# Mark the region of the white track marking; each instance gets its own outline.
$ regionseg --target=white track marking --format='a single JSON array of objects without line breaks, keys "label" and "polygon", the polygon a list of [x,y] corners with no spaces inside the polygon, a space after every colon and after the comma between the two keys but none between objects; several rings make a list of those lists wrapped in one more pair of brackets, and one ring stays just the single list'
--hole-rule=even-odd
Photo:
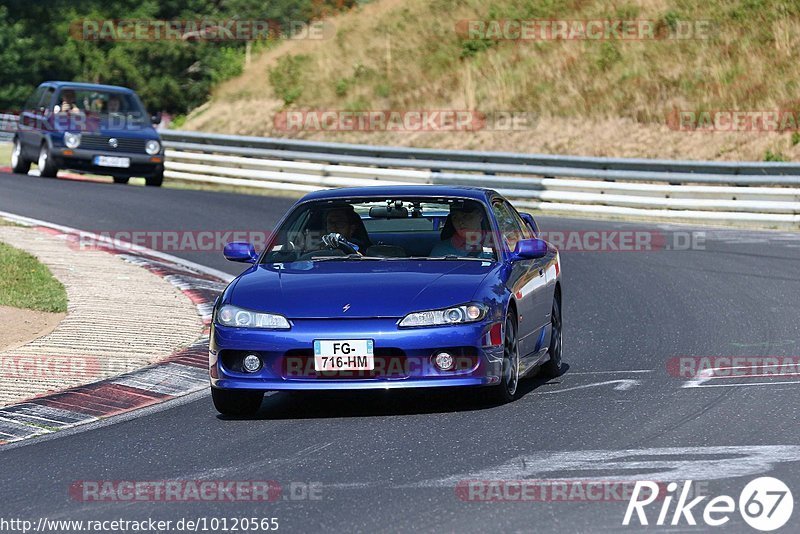
[{"label": "white track marking", "polygon": [[[664,481],[669,480],[715,480],[756,475],[768,472],[777,464],[788,462],[800,462],[800,446],[792,445],[770,446],[728,446],[653,448],[620,450],[598,450],[559,452],[542,452],[517,457],[490,468],[411,484],[405,487],[452,487],[465,480],[518,480],[522,479],[627,481],[644,480]],[[559,477],[559,472],[570,472],[571,477]],[[586,475],[575,474],[582,472]]]},{"label": "white track marking", "polygon": [[623,391],[631,389],[641,384],[640,380],[622,379],[618,380],[613,380],[577,386],[551,391],[542,391],[537,394],[553,394],[589,388],[615,384],[614,390]]},{"label": "white track marking", "polygon": [[[769,382],[748,382],[733,384],[705,384],[707,381],[736,378],[772,377],[781,378],[780,374],[768,375],[764,374],[730,375],[723,375],[717,376],[715,373],[719,371],[741,369],[749,369],[787,367],[795,367],[795,364],[780,364],[778,365],[772,365],[740,366],[709,368],[701,371],[697,376],[692,378],[685,383],[682,388],[732,387],[769,386],[775,386],[789,384],[798,384],[800,381],[782,381],[778,380]],[[788,376],[797,376],[795,373]]]},{"label": "white track marking", "polygon": [[654,370],[608,370],[606,371],[597,371],[589,372],[591,371],[583,372],[568,372],[566,376],[579,375],[584,375],[607,374],[615,374],[638,373],[650,373]]}]

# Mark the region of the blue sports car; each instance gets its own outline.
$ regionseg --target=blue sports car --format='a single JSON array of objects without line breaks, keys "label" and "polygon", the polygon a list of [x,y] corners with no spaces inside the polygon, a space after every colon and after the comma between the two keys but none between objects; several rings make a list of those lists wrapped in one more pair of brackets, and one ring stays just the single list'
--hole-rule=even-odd
[{"label": "blue sports car", "polygon": [[560,257],[558,251],[540,238],[533,216],[518,211],[496,191],[481,188],[419,185],[354,188],[319,191],[306,195],[286,214],[260,254],[248,243],[229,243],[224,250],[227,260],[254,264],[231,282],[215,304],[210,341],[209,364],[213,402],[220,413],[241,416],[258,411],[265,390],[341,390],[471,386],[485,386],[498,403],[515,399],[520,379],[537,368],[550,377],[560,373],[562,344]]}]

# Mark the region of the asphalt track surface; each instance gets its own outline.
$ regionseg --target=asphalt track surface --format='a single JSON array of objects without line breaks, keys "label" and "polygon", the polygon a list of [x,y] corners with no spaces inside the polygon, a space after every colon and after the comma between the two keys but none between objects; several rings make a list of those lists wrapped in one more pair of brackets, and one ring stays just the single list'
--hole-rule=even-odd
[{"label": "asphalt track surface", "polygon": [[[247,421],[218,417],[208,396],[113,424],[0,449],[4,485],[0,489],[0,517],[30,519],[147,519],[278,517],[281,531],[511,531],[618,532],[639,530],[621,525],[627,502],[478,502],[461,500],[454,487],[465,479],[550,479],[561,477],[603,481],[622,475],[641,480],[679,465],[678,476],[705,482],[709,494],[738,496],[746,482],[763,474],[779,478],[800,495],[800,426],[796,423],[800,385],[797,378],[735,378],[686,387],[688,380],[668,373],[669,359],[681,356],[794,356],[800,354],[800,239],[784,234],[748,231],[707,232],[702,248],[688,251],[612,252],[563,251],[565,373],[554,381],[528,380],[521,399],[506,406],[488,406],[475,391],[407,393],[402,391],[308,396],[277,394],[266,397],[258,416]],[[294,201],[290,199],[208,192],[138,187],[1,174],[0,210],[92,231],[269,229]],[[290,495],[275,502],[81,502],[69,497],[69,485],[80,480],[277,480],[285,489],[293,483],[321,483],[321,500],[293,500]],[[669,231],[667,226],[548,218],[539,219],[545,231],[638,230]],[[235,274],[239,267],[224,261],[220,251],[173,254]],[[754,532],[735,511],[724,531]],[[700,532],[708,529],[682,522],[676,527],[655,527],[656,531]],[[785,531],[800,530],[800,510],[796,510]],[[647,508],[650,523],[655,522],[659,505]],[[702,509],[694,517],[702,525]]]}]

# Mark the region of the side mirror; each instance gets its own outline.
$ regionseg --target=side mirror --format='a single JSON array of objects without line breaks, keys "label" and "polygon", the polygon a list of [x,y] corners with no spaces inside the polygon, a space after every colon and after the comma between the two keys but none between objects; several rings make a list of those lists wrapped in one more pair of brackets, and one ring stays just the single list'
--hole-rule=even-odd
[{"label": "side mirror", "polygon": [[151,115],[151,123],[155,125],[159,125],[162,121],[162,113],[163,112],[159,111]]},{"label": "side mirror", "polygon": [[537,235],[539,234],[538,226],[534,219],[532,215],[528,213],[520,212],[521,218],[530,226],[532,231]]},{"label": "side mirror", "polygon": [[225,245],[224,250],[224,255],[226,259],[233,262],[248,263],[255,263],[258,258],[255,248],[251,243],[241,242],[233,242]]},{"label": "side mirror", "polygon": [[535,259],[543,257],[548,253],[548,245],[544,240],[536,238],[518,241],[512,256],[512,260],[529,259]]}]

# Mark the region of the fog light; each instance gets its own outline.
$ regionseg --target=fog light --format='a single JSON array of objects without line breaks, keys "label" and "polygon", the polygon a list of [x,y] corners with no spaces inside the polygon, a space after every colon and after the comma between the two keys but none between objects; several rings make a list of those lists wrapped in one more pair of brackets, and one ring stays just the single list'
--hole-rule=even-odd
[{"label": "fog light", "polygon": [[454,359],[450,354],[445,352],[441,352],[435,356],[434,361],[435,364],[439,369],[444,371],[452,369],[454,363]]},{"label": "fog light", "polygon": [[248,372],[254,372],[258,371],[261,367],[262,363],[260,357],[254,354],[249,354],[244,357],[243,364],[244,369]]}]

